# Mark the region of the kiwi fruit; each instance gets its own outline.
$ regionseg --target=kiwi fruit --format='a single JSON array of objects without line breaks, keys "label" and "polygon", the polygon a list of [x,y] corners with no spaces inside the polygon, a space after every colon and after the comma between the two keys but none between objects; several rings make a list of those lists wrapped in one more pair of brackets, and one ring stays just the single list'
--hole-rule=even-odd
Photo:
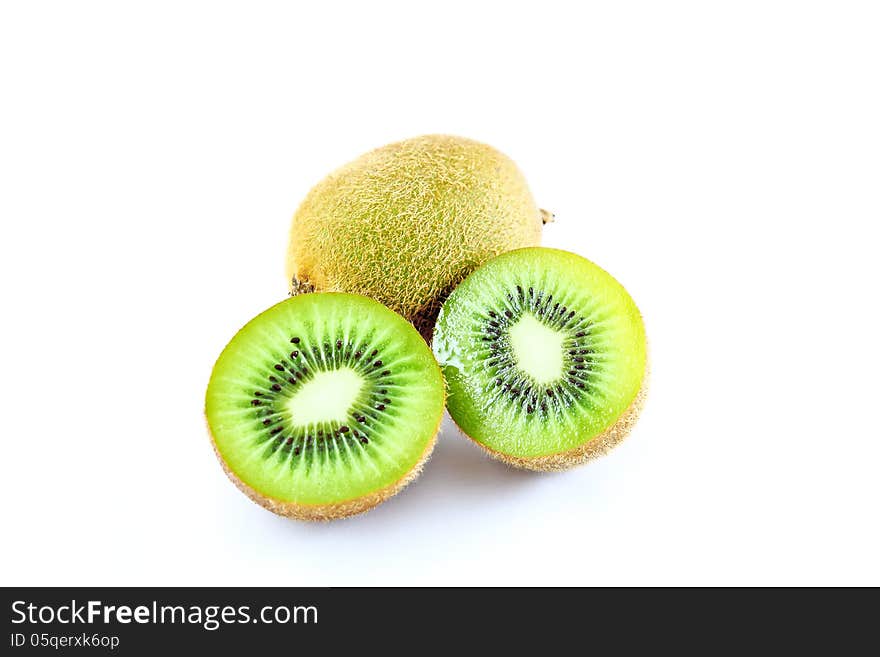
[{"label": "kiwi fruit", "polygon": [[448,411],[461,430],[495,457],[517,467],[536,470],[559,470],[575,466],[607,451],[628,435],[641,409],[646,390],[647,353],[645,331],[639,311],[629,294],[612,276],[585,258],[560,250],[537,247],[516,250],[496,257],[471,274],[449,295],[438,317],[432,345],[448,384]]},{"label": "kiwi fruit", "polygon": [[542,225],[553,216],[537,208],[523,174],[508,157],[488,145],[456,136],[428,135],[391,144],[365,154],[330,174],[310,191],[293,217],[288,250],[287,269],[292,293],[334,291],[357,293],[376,299],[413,322],[427,340],[443,299],[470,272],[493,256],[516,248],[539,245]]},{"label": "kiwi fruit", "polygon": [[214,365],[206,395],[206,415],[215,450],[228,476],[250,498],[275,513],[299,519],[328,520],[366,511],[398,492],[416,476],[433,448],[444,408],[444,381],[428,345],[405,319],[373,300],[350,293],[303,294],[276,304],[247,323],[227,345]]}]

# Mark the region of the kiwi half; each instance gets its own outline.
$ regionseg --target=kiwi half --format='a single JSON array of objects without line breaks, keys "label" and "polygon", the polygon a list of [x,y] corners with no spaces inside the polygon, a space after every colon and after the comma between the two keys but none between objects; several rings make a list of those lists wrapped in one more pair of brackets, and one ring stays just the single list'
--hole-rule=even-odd
[{"label": "kiwi half", "polygon": [[277,514],[302,519],[333,519],[365,511],[393,495],[416,476],[433,448],[444,408],[444,387],[441,373],[426,343],[408,322],[379,303],[355,294],[304,294],[276,304],[246,324],[226,346],[214,366],[206,394],[206,415],[216,453],[229,477],[248,497]]},{"label": "kiwi half", "polygon": [[432,346],[447,380],[449,413],[462,431],[494,456],[517,467],[538,470],[555,470],[569,468],[607,451],[625,437],[637,419],[646,391],[646,337],[640,313],[626,290],[605,271],[584,258],[568,252],[541,247],[516,250],[497,257],[470,275],[447,299],[439,315]]},{"label": "kiwi half", "polygon": [[507,250],[539,244],[542,226],[552,215],[538,209],[522,173],[511,159],[488,145],[460,137],[444,135],[426,135],[391,144],[367,153],[333,172],[312,189],[293,216],[286,266],[292,293],[334,291],[358,293],[374,298],[413,322],[428,340],[442,300],[463,278],[482,263]]}]

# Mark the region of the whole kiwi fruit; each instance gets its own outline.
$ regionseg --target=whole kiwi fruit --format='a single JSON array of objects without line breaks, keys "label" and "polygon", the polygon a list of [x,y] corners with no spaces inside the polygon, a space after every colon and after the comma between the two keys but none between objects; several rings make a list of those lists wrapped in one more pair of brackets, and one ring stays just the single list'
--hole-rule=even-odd
[{"label": "whole kiwi fruit", "polygon": [[286,265],[292,293],[335,291],[361,294],[379,301],[411,321],[428,340],[442,301],[460,281],[489,258],[516,248],[539,245],[542,227],[553,215],[538,209],[523,175],[511,159],[490,146],[458,136],[428,135],[397,142],[367,153],[330,174],[310,191],[293,217]]}]

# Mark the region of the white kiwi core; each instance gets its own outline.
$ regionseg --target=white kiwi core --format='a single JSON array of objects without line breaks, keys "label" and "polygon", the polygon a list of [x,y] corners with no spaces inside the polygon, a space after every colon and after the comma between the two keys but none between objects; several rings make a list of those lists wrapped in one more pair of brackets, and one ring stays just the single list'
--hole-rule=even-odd
[{"label": "white kiwi core", "polygon": [[286,407],[292,426],[303,427],[324,422],[334,422],[344,423],[364,384],[362,377],[351,368],[343,367],[333,370],[316,372],[311,379],[303,383],[302,387],[286,401]]},{"label": "white kiwi core", "polygon": [[524,313],[521,317],[509,330],[509,339],[515,362],[519,368],[539,384],[549,384],[560,378],[563,374],[564,356],[563,349],[564,335],[549,327],[529,313]]}]

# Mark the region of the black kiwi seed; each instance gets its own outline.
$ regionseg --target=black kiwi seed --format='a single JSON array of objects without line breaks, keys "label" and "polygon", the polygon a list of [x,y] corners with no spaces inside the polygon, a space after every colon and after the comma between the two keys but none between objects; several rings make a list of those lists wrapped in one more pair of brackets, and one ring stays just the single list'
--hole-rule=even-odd
[{"label": "black kiwi seed", "polygon": [[271,419],[267,418],[262,421],[263,425],[268,426],[270,423],[271,425]]},{"label": "black kiwi seed", "polygon": [[300,338],[298,337],[294,337],[291,339],[291,343],[295,344],[299,344],[300,342]]},{"label": "black kiwi seed", "polygon": [[384,370],[383,372],[382,370],[381,376],[386,376],[390,374],[390,370]]},{"label": "black kiwi seed", "polygon": [[507,318],[512,318],[513,315],[511,311],[507,310],[504,313]]},{"label": "black kiwi seed", "polygon": [[280,371],[284,371],[284,367],[280,364],[275,364],[274,367],[275,370]]},{"label": "black kiwi seed", "polygon": [[295,447],[293,451],[293,454],[298,456],[301,452],[301,448],[299,447]]},{"label": "black kiwi seed", "polygon": [[341,425],[343,426],[340,426],[339,431],[343,433],[347,433],[349,431],[349,427],[345,425]]},{"label": "black kiwi seed", "polygon": [[254,394],[254,395],[258,397],[263,396],[263,393],[259,391],[255,391]]},{"label": "black kiwi seed", "polygon": [[361,443],[365,445],[369,442],[367,437],[365,436],[361,436],[360,441]]},{"label": "black kiwi seed", "polygon": [[336,343],[336,347],[337,349],[341,349],[343,345],[343,344],[341,340],[337,340]]},{"label": "black kiwi seed", "polygon": [[299,351],[297,350],[295,350],[290,353],[290,355],[291,359],[295,359],[298,357],[299,353]]},{"label": "black kiwi seed", "polygon": [[380,403],[376,405],[376,409],[381,411],[384,410],[385,410],[385,405]]},{"label": "black kiwi seed", "polygon": [[497,317],[496,313],[494,311],[490,311],[489,310],[488,315],[493,318]]},{"label": "black kiwi seed", "polygon": [[261,401],[257,399],[254,399],[251,401],[251,405],[255,406],[259,406],[263,403]]},{"label": "black kiwi seed", "polygon": [[382,360],[378,360],[373,363],[374,368],[375,367],[381,367],[383,363]]},{"label": "black kiwi seed", "polygon": [[282,430],[282,427],[278,426],[280,427],[276,427],[270,430],[270,434],[273,435],[277,434],[278,433]]},{"label": "black kiwi seed", "polygon": [[295,385],[296,381],[295,377],[290,377],[289,379],[288,377],[288,382],[293,385],[294,383]]},{"label": "black kiwi seed", "polygon": [[362,416],[359,416],[355,419],[360,423],[365,423],[366,421],[366,420],[365,416],[361,415]]},{"label": "black kiwi seed", "polygon": [[355,360],[356,359],[360,359],[362,355],[362,352],[360,351],[356,351],[354,355]]},{"label": "black kiwi seed", "polygon": [[277,383],[272,385],[272,389],[277,392],[281,390],[281,386]]},{"label": "black kiwi seed", "polygon": [[580,331],[575,334],[576,337],[585,337],[586,333],[584,331]]},{"label": "black kiwi seed", "polygon": [[378,350],[373,350],[370,355],[371,358],[376,356],[378,352]]}]

